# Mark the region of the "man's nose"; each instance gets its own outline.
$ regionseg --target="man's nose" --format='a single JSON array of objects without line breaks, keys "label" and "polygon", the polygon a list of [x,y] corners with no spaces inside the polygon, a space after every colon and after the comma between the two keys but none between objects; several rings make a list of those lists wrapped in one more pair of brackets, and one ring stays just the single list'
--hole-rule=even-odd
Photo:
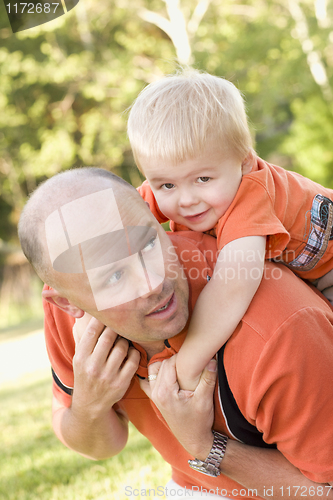
[{"label": "man's nose", "polygon": [[[154,280],[154,278],[151,282],[149,279],[150,287],[150,288],[149,292],[141,295],[141,298],[145,299],[151,296],[152,295],[159,295],[163,290],[163,288],[164,278],[159,277],[159,279]],[[150,276],[149,276],[150,278],[152,277]]]},{"label": "man's nose", "polygon": [[[147,278],[150,289],[156,293],[156,289],[160,288],[163,284],[164,279],[165,275],[164,270],[160,272],[158,272],[147,269]],[[160,293],[160,291],[157,292]]]},{"label": "man's nose", "polygon": [[152,293],[156,294],[162,292],[163,284],[165,276],[165,272],[163,260],[160,262],[150,262],[149,259],[145,259],[143,263],[141,260],[141,266],[139,266],[135,269],[136,273],[133,273],[132,287],[136,289],[136,293],[138,297],[147,297]]}]

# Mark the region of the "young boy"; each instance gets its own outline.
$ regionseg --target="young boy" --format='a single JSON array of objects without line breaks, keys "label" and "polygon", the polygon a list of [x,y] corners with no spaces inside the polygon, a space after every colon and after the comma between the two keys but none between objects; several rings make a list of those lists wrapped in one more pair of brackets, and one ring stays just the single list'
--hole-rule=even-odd
[{"label": "young boy", "polygon": [[283,262],[301,277],[313,281],[320,290],[327,289],[328,298],[333,284],[333,230],[333,191],[297,174],[269,164],[257,157],[253,149],[243,99],[233,84],[221,78],[193,70],[186,70],[181,73],[169,76],[146,87],[132,106],[128,123],[128,134],[137,165],[147,179],[139,189],[154,215],[161,223],[169,220],[172,231],[184,230],[209,231],[216,236],[219,254],[214,274],[197,301],[186,340],[177,356],[177,372],[180,388],[194,390],[204,367],[232,334],[245,313],[262,279],[265,259],[275,259]]}]

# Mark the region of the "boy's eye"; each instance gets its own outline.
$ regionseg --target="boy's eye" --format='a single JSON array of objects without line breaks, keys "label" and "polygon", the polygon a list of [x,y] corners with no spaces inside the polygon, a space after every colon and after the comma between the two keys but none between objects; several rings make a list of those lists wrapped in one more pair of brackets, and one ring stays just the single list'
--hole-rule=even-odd
[{"label": "boy's eye", "polygon": [[110,275],[111,276],[107,278],[106,282],[106,286],[112,286],[117,284],[120,280],[122,277],[123,273],[124,272],[119,270]]},{"label": "boy's eye", "polygon": [[201,177],[200,177],[197,179],[199,183],[206,183],[212,178],[203,176]]},{"label": "boy's eye", "polygon": [[161,187],[167,190],[169,190],[173,188],[174,186],[174,184],[170,183],[166,183],[161,186]]},{"label": "boy's eye", "polygon": [[155,247],[157,237],[156,236],[152,238],[147,242],[147,243],[142,250],[144,252],[148,251]]}]

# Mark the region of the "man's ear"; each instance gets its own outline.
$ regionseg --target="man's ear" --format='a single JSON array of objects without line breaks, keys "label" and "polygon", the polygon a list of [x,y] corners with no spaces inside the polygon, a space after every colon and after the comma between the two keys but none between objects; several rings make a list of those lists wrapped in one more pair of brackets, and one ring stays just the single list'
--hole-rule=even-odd
[{"label": "man's ear", "polygon": [[242,163],[242,175],[245,175],[251,172],[252,168],[253,168],[254,154],[253,150],[251,149],[245,158]]},{"label": "man's ear", "polygon": [[71,316],[75,318],[81,318],[85,314],[83,310],[74,305],[70,303],[68,299],[62,296],[57,290],[54,289],[42,290],[42,297],[51,304],[55,305],[62,310]]}]

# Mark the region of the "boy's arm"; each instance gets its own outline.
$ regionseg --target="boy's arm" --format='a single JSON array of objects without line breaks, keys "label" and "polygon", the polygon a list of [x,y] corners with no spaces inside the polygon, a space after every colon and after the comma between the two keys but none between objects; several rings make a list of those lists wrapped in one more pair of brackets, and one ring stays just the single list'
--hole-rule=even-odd
[{"label": "boy's arm", "polygon": [[227,244],[220,252],[213,276],[201,293],[194,309],[188,333],[185,341],[177,356],[177,371],[179,384],[182,389],[194,390],[198,383],[202,371],[209,361],[229,338],[232,334],[243,317],[261,281],[264,267],[266,238],[262,236],[251,236],[238,239]]},{"label": "boy's arm", "polygon": [[73,359],[74,381],[74,387],[71,407],[67,408],[54,397],[52,410],[54,431],[57,436],[65,445],[83,455],[96,460],[108,458],[120,452],[126,444],[128,435],[128,419],[124,412],[114,409],[114,405],[123,397],[138,367],[140,356],[137,350],[128,347],[128,342],[124,339],[120,338],[110,329],[105,327],[99,321],[92,319],[76,346],[76,351]]}]

